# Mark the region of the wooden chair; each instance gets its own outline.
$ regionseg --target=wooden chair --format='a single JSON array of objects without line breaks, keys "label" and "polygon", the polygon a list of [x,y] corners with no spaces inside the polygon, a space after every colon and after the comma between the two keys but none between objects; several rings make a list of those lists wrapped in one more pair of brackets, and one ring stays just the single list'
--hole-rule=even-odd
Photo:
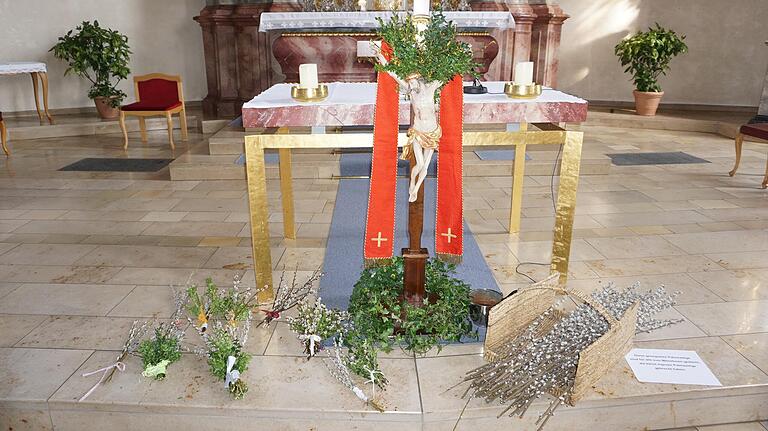
[{"label": "wooden chair", "polygon": [[7,133],[6,126],[3,120],[2,113],[1,111],[0,113],[0,142],[2,145],[3,151],[4,151],[6,155],[10,155],[10,152],[7,146]]},{"label": "wooden chair", "polygon": [[[730,177],[735,175],[740,163],[743,141],[745,136],[748,136],[766,141],[768,141],[768,123],[759,123],[755,124],[742,125],[735,139],[735,148],[736,156],[734,168],[729,173]],[[765,189],[768,187],[768,161],[767,163],[765,176],[762,183],[762,188]]]},{"label": "wooden chair", "polygon": [[179,113],[182,140],[186,141],[188,137],[187,132],[187,125],[181,77],[176,75],[169,75],[158,73],[153,73],[134,77],[135,93],[137,102],[121,106],[119,119],[124,138],[124,148],[128,149],[128,137],[125,122],[125,115],[139,116],[142,143],[147,141],[145,117],[152,116],[166,116],[167,122],[169,143],[172,149],[176,147],[173,141],[173,129],[172,114]]}]

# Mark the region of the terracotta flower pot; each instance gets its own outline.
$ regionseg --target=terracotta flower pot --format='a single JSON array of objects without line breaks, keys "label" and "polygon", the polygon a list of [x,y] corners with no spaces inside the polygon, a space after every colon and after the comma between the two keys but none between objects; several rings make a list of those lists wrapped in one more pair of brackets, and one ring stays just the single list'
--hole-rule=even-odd
[{"label": "terracotta flower pot", "polygon": [[116,119],[119,115],[119,108],[113,107],[109,104],[109,98],[100,96],[93,99],[100,118],[105,119]]},{"label": "terracotta flower pot", "polygon": [[664,94],[664,92],[642,92],[634,89],[633,94],[635,99],[636,113],[637,115],[650,116],[655,116],[658,108],[660,101]]}]

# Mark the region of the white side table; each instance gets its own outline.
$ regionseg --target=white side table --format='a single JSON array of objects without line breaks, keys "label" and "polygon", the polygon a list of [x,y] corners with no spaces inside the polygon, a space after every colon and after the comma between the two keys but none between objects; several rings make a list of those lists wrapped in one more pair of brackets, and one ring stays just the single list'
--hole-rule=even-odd
[{"label": "white side table", "polygon": [[0,63],[0,75],[12,75],[29,73],[32,78],[36,109],[41,123],[43,122],[43,115],[40,109],[38,90],[38,82],[42,81],[43,103],[45,114],[50,125],[54,123],[48,109],[48,88],[47,67],[45,63],[39,62],[10,62],[8,63]]}]

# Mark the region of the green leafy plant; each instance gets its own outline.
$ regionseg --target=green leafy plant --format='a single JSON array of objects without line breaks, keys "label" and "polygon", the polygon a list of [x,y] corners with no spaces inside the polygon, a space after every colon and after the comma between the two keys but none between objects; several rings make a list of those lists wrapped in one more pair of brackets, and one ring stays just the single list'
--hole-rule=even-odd
[{"label": "green leafy plant", "polygon": [[618,43],[615,47],[615,53],[619,58],[621,65],[625,67],[624,72],[632,74],[634,83],[637,90],[643,92],[661,92],[662,90],[657,79],[668,70],[670,61],[676,56],[687,52],[688,48],[684,41],[685,36],[663,28],[658,23],[653,27],[649,28],[647,32],[641,32]]},{"label": "green leafy plant", "polygon": [[457,30],[454,24],[446,20],[441,11],[433,13],[427,27],[421,34],[423,42],[419,43],[417,39],[418,31],[413,18],[410,14],[402,18],[398,15],[393,15],[390,21],[386,22],[379,18],[380,27],[378,34],[392,49],[392,58],[386,65],[376,64],[377,70],[393,73],[403,79],[412,74],[420,74],[426,82],[435,81],[446,83],[456,75],[474,74],[478,64],[474,62],[470,46],[456,39]]},{"label": "green leafy plant", "polygon": [[366,269],[361,274],[351,296],[349,310],[352,328],[346,338],[347,344],[354,348],[356,342],[365,341],[379,346],[382,350],[389,351],[395,346],[399,345],[406,350],[422,354],[434,347],[441,348],[441,341],[458,341],[465,337],[477,337],[468,318],[470,286],[453,276],[456,267],[435,259],[429,260],[426,267],[426,289],[427,297],[422,307],[415,307],[402,301],[400,296],[403,288],[403,258],[395,257],[390,265]]},{"label": "green leafy plant", "polygon": [[82,24],[58,38],[58,42],[50,49],[56,58],[66,61],[69,65],[64,74],[73,73],[89,80],[92,84],[88,94],[89,98],[104,97],[108,98],[111,106],[118,107],[126,95],[123,91],[117,88],[117,84],[123,79],[127,78],[130,71],[128,66],[131,52],[129,48],[127,37],[115,30],[101,27],[97,21],[84,21]]},{"label": "green leafy plant", "polygon": [[[246,371],[250,362],[252,355],[244,351],[243,346],[239,340],[223,327],[219,326],[213,329],[206,339],[208,360],[208,364],[212,375],[221,380],[225,380],[227,373],[227,361],[230,356],[234,357],[236,360],[232,369],[242,373]],[[247,385],[242,379],[238,378],[234,383],[230,384],[228,389],[235,399],[240,399],[244,396],[248,389]]]},{"label": "green leafy plant", "polygon": [[209,311],[210,315],[219,319],[226,320],[230,325],[234,325],[234,322],[241,322],[246,320],[249,316],[257,294],[251,292],[250,288],[241,289],[239,280],[236,280],[231,288],[223,289],[219,289],[213,282],[211,278],[206,278],[206,296],[210,299]]},{"label": "green leafy plant", "polygon": [[151,367],[156,367],[164,361],[167,361],[149,375],[157,380],[161,380],[165,378],[166,374],[164,370],[166,366],[177,361],[181,358],[180,341],[183,331],[176,330],[170,323],[162,323],[154,330],[154,336],[150,339],[142,341],[137,350],[143,361],[145,372]]}]

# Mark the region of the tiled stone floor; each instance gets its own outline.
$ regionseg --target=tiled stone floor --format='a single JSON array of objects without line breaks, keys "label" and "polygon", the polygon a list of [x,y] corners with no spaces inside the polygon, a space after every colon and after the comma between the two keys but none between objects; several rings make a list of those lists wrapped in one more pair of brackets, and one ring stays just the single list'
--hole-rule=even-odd
[{"label": "tiled stone floor", "polygon": [[[244,181],[169,181],[167,168],[157,173],[82,173],[56,170],[83,157],[123,156],[119,134],[13,141],[13,156],[0,165],[0,425],[5,429],[159,429],[219,429],[260,425],[260,429],[450,429],[463,403],[455,391],[445,392],[465,371],[481,363],[480,345],[449,346],[442,354],[416,358],[396,352],[381,362],[391,382],[385,398],[390,411],[383,415],[369,412],[332,380],[319,360],[305,361],[295,340],[283,323],[254,331],[246,347],[257,356],[245,376],[252,390],[244,401],[231,402],[200,361],[186,356],[165,382],[150,382],[139,377],[140,360],[130,357],[127,370],[80,405],[73,402],[95,382],[79,375],[111,362],[133,319],[166,318],[172,311],[170,286],[211,277],[225,284],[237,273],[253,284],[246,193]],[[732,141],[710,134],[585,126],[585,153],[598,158],[609,152],[646,151],[683,151],[710,160],[711,164],[626,167],[612,167],[609,175],[584,175],[580,181],[569,286],[589,289],[612,280],[623,286],[638,280],[650,288],[662,283],[683,293],[669,317],[685,317],[685,323],[638,337],[637,346],[697,350],[726,387],[718,390],[674,385],[646,385],[636,382],[622,362],[598,383],[593,392],[575,408],[563,408],[546,429],[621,430],[680,427],[733,422],[750,423],[697,428],[701,430],[760,430],[768,414],[768,194],[758,188],[765,164],[765,147],[746,143],[739,176],[728,178],[733,156]],[[511,177],[473,177],[466,180],[465,215],[498,282],[506,292],[528,282],[514,270],[519,262],[548,262],[553,220],[549,176],[526,177],[522,231],[518,236],[506,234]],[[299,240],[283,240],[277,183],[270,183],[272,254],[275,267],[309,271],[321,264],[338,186],[336,179],[296,179],[295,192]],[[493,418],[497,409],[472,401],[458,429],[529,429],[542,404],[535,404],[525,420]],[[165,132],[151,132],[148,146],[133,135],[128,157],[172,157],[187,152],[206,154],[205,136],[194,134],[173,153],[166,145]],[[520,268],[533,278],[542,278],[545,268],[528,264]]]}]

